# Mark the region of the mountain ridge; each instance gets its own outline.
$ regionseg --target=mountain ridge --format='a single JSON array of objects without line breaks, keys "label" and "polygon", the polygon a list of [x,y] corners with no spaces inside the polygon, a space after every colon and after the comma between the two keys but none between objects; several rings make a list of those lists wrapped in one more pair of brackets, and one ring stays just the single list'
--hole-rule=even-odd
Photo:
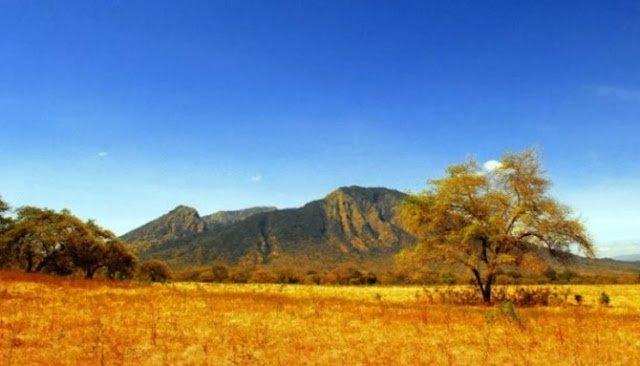
[{"label": "mountain ridge", "polygon": [[[155,258],[164,260],[175,266],[202,265],[215,261],[220,261],[231,264],[255,265],[259,264],[292,265],[301,262],[326,265],[342,263],[346,261],[357,262],[369,261],[382,262],[389,266],[392,256],[407,245],[413,242],[413,238],[399,226],[396,208],[406,195],[398,191],[381,187],[367,188],[355,186],[337,188],[321,199],[309,202],[301,207],[260,212],[231,223],[200,231],[194,230],[170,237],[162,237],[151,245],[137,245],[135,248],[141,258]],[[128,239],[133,236],[126,234],[123,238]]]}]

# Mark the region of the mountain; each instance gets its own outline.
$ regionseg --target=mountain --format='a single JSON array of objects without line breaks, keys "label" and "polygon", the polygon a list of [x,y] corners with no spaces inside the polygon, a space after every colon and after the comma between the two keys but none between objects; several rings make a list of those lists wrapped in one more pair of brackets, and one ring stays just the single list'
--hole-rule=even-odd
[{"label": "mountain", "polygon": [[188,206],[180,205],[166,214],[144,225],[125,234],[121,237],[124,241],[133,244],[136,251],[143,251],[161,243],[167,242],[179,238],[188,237],[211,230],[217,226],[224,226],[242,220],[259,213],[274,211],[276,207],[256,207],[234,211],[220,211],[213,214],[201,217],[196,209]]},{"label": "mountain", "polygon": [[640,262],[640,253],[636,253],[638,254],[630,254],[617,256],[613,258],[615,260],[629,262]]},{"label": "mountain", "polygon": [[220,211],[210,215],[204,216],[202,218],[207,224],[210,228],[217,225],[226,225],[241,221],[251,216],[262,213],[274,211],[278,209],[275,207],[269,206],[267,207],[254,207],[246,209],[241,210],[229,211]]},{"label": "mountain", "polygon": [[141,250],[163,242],[204,232],[206,229],[206,223],[194,208],[181,205],[164,215],[144,225],[125,234],[121,237],[125,242],[132,243],[136,243],[136,250]]},{"label": "mountain", "polygon": [[[183,230],[181,235],[165,236],[154,244],[136,248],[140,258],[155,258],[164,260],[175,266],[198,265],[207,265],[214,261],[220,261],[231,264],[243,263],[319,267],[330,267],[346,262],[391,266],[392,256],[407,245],[413,243],[414,238],[398,226],[396,208],[406,195],[401,192],[384,188],[365,188],[353,186],[337,189],[323,199],[311,202],[300,208],[262,212],[237,220],[227,219],[228,224],[214,226],[208,230]],[[148,227],[156,221],[165,222],[168,214],[122,237],[127,241],[136,235],[130,235]],[[200,221],[212,222],[211,215],[207,219],[200,217]]]}]

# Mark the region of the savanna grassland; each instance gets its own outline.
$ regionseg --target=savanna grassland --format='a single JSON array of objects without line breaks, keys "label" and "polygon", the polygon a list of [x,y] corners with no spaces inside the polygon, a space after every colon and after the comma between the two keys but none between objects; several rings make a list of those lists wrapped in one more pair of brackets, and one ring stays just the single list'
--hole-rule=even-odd
[{"label": "savanna grassland", "polygon": [[[554,288],[568,300],[559,306],[506,309],[486,306],[448,305],[429,300],[424,289],[419,287],[350,287],[202,284],[142,284],[131,282],[90,281],[10,273],[0,273],[0,365],[436,365],[636,365],[640,357],[640,285],[601,285]],[[603,290],[610,296],[610,307],[597,304]],[[575,304],[575,294],[582,295],[582,305]]]}]

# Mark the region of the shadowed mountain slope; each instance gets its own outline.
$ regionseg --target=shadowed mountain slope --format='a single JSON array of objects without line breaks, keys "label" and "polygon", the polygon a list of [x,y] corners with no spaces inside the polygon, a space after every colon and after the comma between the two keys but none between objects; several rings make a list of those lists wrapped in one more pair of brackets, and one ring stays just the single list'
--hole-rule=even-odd
[{"label": "shadowed mountain slope", "polygon": [[164,260],[175,266],[208,264],[214,261],[220,261],[231,264],[262,264],[330,267],[343,262],[365,263],[372,262],[389,267],[392,262],[392,256],[408,244],[413,243],[413,238],[398,226],[396,208],[405,196],[402,192],[381,188],[365,188],[353,186],[338,189],[320,200],[311,202],[300,208],[279,210],[259,213],[233,223],[210,230],[183,232],[189,235],[178,235],[151,246],[138,247],[138,254],[143,258],[156,258]]}]

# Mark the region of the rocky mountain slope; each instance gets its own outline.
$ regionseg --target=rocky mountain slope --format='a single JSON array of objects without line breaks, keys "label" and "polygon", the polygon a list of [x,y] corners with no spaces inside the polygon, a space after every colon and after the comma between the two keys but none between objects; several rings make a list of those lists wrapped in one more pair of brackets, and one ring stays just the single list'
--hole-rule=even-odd
[{"label": "rocky mountain slope", "polygon": [[[212,221],[212,216],[201,218],[196,214],[176,216],[186,220],[180,225],[166,218],[170,213],[156,220],[163,224],[182,229],[170,235],[163,234],[168,230],[164,229],[158,231],[160,239],[152,239],[153,244],[139,245],[135,248],[141,258],[156,258],[164,260],[175,266],[204,265],[217,261],[233,264],[263,264],[326,267],[345,262],[362,263],[373,262],[387,266],[392,263],[392,256],[405,246],[413,242],[413,238],[398,226],[396,208],[405,195],[398,191],[382,188],[365,188],[353,186],[337,189],[323,199],[311,202],[300,208],[270,211],[264,208],[255,209],[267,211],[250,215],[244,219],[233,220],[225,225],[206,225]],[[151,238],[149,229],[155,226],[151,222],[122,237],[126,240]],[[199,229],[199,222],[205,222],[204,229]],[[137,235],[142,232],[149,235]]]}]

